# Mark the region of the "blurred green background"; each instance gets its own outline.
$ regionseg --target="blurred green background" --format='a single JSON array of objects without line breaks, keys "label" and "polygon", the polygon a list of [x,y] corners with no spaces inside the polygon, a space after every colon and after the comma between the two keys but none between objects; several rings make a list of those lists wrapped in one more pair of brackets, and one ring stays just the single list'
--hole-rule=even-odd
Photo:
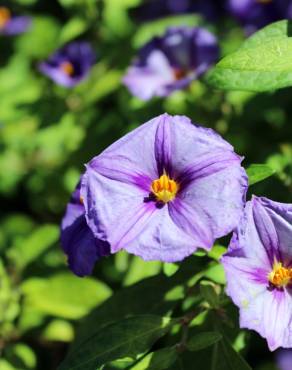
[{"label": "blurred green background", "polygon": [[[245,156],[244,166],[254,163],[266,163],[277,172],[274,176],[254,186],[252,192],[278,201],[291,202],[292,194],[292,121],[291,89],[268,93],[227,92],[215,91],[202,81],[196,81],[185,91],[178,91],[167,98],[143,102],[132,96],[121,83],[121,78],[138,49],[155,34],[161,34],[170,25],[182,24],[191,26],[202,25],[219,36],[222,56],[236,49],[244,38],[244,33],[232,19],[223,17],[213,24],[207,22],[199,15],[181,15],[145,22],[135,20],[133,9],[141,4],[139,0],[13,0],[6,4],[18,14],[26,14],[34,17],[30,30],[16,37],[0,36],[0,279],[0,370],[23,369],[54,370],[64,357],[69,343],[73,341],[79,322],[95,307],[101,304],[114,293],[156,274],[165,279],[161,262],[146,262],[122,252],[98,262],[93,277],[77,278],[69,271],[59,243],[59,225],[71,193],[84,169],[84,164],[125,133],[162,112],[187,115],[196,123],[213,128],[234,145],[237,152]],[[77,39],[88,40],[96,50],[97,62],[92,69],[89,78],[73,89],[62,88],[38,72],[38,63],[48,57],[54,50],[68,42]],[[260,370],[275,370],[273,355],[268,352],[265,342],[253,333],[248,333],[250,340],[243,353],[253,368]],[[143,313],[142,309],[130,305],[144,299],[153,305],[161,298],[154,296],[156,302],[152,302],[145,286],[129,291],[125,290],[121,311]],[[208,273],[211,280],[224,281],[221,269]],[[237,349],[242,351],[244,338],[237,337]],[[178,293],[175,300],[182,299]],[[142,293],[135,295],[139,288]]]}]

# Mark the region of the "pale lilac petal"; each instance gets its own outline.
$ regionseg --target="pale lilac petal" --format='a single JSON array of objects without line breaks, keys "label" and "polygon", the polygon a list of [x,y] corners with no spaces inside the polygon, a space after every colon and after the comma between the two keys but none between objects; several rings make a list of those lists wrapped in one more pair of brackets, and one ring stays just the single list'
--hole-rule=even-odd
[{"label": "pale lilac petal", "polygon": [[113,253],[124,247],[142,231],[152,214],[156,209],[155,204],[144,202],[145,196],[145,191],[134,184],[113,180],[110,181],[102,175],[97,172],[98,168],[93,168],[89,165],[87,169],[81,189],[81,193],[85,200],[85,205],[87,221],[93,232],[96,237],[109,242]]},{"label": "pale lilac petal", "polygon": [[201,241],[197,238],[197,241],[192,235],[188,235],[170,216],[168,209],[168,205],[166,205],[161,209],[156,211],[144,226],[144,230],[140,233],[128,244],[124,246],[125,250],[141,257],[145,260],[160,260],[166,262],[172,262],[179,261],[192,254],[198,247],[203,246]]}]

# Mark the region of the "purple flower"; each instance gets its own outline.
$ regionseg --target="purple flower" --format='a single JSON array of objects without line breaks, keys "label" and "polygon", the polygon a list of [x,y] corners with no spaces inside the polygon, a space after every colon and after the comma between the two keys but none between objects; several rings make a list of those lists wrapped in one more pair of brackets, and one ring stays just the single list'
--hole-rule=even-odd
[{"label": "purple flower", "polygon": [[223,256],[222,262],[224,266],[227,278],[227,292],[234,302],[240,309],[240,323],[241,327],[255,330],[267,340],[270,351],[282,347],[287,348],[292,347],[292,252],[292,204],[277,203],[265,198],[253,197],[251,201],[247,203],[244,214],[232,238],[229,252]]},{"label": "purple flower", "polygon": [[227,6],[232,15],[236,17],[241,24],[245,27],[247,35],[254,32],[258,29],[263,27],[270,23],[274,22],[281,19],[292,19],[292,0],[228,0]]},{"label": "purple flower", "polygon": [[74,273],[79,276],[89,275],[92,271],[95,263],[100,257],[105,256],[109,254],[109,247],[107,243],[96,239],[90,229],[87,225],[85,217],[85,211],[82,198],[80,196],[80,181],[73,193],[62,222],[61,229],[61,241],[64,252],[67,254],[69,266]]},{"label": "purple flower", "polygon": [[238,222],[244,206],[247,183],[247,178],[244,170],[240,165],[242,158],[234,153],[233,147],[212,130],[193,125],[187,117],[164,114],[155,118],[123,137],[89,162],[81,187],[81,194],[84,200],[87,222],[96,237],[109,243],[111,247],[111,253],[115,253],[122,249],[139,256],[146,260],[159,260],[168,262],[179,261],[190,255],[199,247],[209,250],[214,243],[214,239],[227,234],[234,229]]},{"label": "purple flower", "polygon": [[0,7],[0,36],[1,34],[8,35],[15,35],[23,33],[30,27],[31,23],[31,18],[26,16],[14,16],[8,8],[4,7]]},{"label": "purple flower", "polygon": [[276,360],[277,366],[279,369],[280,370],[291,370],[292,360],[292,350],[290,349],[281,349],[276,352]]},{"label": "purple flower", "polygon": [[163,37],[156,37],[142,48],[139,54],[138,60],[130,67],[123,81],[133,95],[135,95],[144,100],[147,100],[154,96],[167,96],[175,90],[184,88],[190,84],[190,82],[198,78],[210,68],[217,60],[219,56],[219,49],[215,36],[205,29],[199,28],[190,28],[181,27],[177,28],[170,28]]},{"label": "purple flower", "polygon": [[136,18],[143,20],[149,20],[170,15],[189,13],[196,13],[200,14],[208,20],[212,20],[216,19],[221,8],[218,1],[214,0],[148,0],[143,4],[136,8],[134,13]]},{"label": "purple flower", "polygon": [[86,42],[73,42],[58,50],[46,61],[40,64],[40,71],[49,77],[58,84],[67,87],[72,87],[79,83],[86,78],[92,66],[95,62],[95,56],[91,46]]}]

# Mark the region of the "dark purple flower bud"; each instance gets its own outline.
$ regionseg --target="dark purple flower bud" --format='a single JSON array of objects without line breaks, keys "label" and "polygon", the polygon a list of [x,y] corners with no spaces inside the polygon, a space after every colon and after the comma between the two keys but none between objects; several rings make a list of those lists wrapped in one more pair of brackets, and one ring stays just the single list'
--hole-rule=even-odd
[{"label": "dark purple flower bud", "polygon": [[108,244],[95,238],[92,232],[86,222],[85,215],[85,211],[82,198],[80,196],[80,181],[73,193],[62,222],[61,229],[61,243],[64,251],[68,257],[68,262],[69,266],[74,273],[79,276],[83,276],[91,274],[95,264],[95,262],[103,256],[107,256],[110,253]]},{"label": "dark purple flower bud", "polygon": [[270,23],[283,19],[292,19],[292,0],[228,0],[227,8],[234,17],[243,25],[248,35],[254,32],[258,29],[263,27]]},{"label": "dark purple flower bud", "polygon": [[58,50],[46,61],[40,64],[39,69],[43,73],[49,77],[58,84],[67,87],[73,87],[86,78],[92,66],[95,62],[95,55],[93,50],[89,43],[85,42],[73,42]]},{"label": "dark purple flower bud", "polygon": [[8,8],[4,7],[0,7],[0,34],[7,35],[11,35],[9,36],[20,34],[26,32],[29,27],[30,27],[31,23],[31,18],[27,16],[14,16]]},{"label": "dark purple flower bud", "polygon": [[276,363],[279,370],[291,370],[292,364],[292,350],[290,349],[281,349],[276,352]]},{"label": "dark purple flower bud", "polygon": [[202,15],[205,18],[209,20],[213,20],[217,18],[217,17],[220,12],[221,7],[218,1],[214,0],[149,0],[135,9],[134,14],[135,18],[143,20],[149,20],[166,16],[179,14],[194,13]]},{"label": "dark purple flower bud", "polygon": [[193,80],[197,79],[209,69],[219,58],[219,48],[217,42],[216,37],[208,31],[202,28],[193,28],[179,27],[168,29],[165,35],[161,37],[156,37],[145,45],[140,51],[138,58],[128,70],[123,80],[124,84],[128,87],[132,94],[138,96],[140,99],[147,100],[154,96],[166,96],[177,90],[187,87]]}]

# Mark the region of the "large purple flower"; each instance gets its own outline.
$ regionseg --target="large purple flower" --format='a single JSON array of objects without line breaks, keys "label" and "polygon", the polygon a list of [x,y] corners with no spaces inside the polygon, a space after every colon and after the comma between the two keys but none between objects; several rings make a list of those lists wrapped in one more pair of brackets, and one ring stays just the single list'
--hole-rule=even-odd
[{"label": "large purple flower", "polygon": [[40,64],[40,71],[49,77],[58,84],[68,87],[72,87],[79,83],[86,78],[92,66],[95,62],[95,55],[93,50],[89,43],[85,42],[73,42],[58,50],[46,61]]},{"label": "large purple flower", "polygon": [[4,7],[0,7],[0,36],[1,34],[8,35],[15,35],[23,33],[30,27],[31,23],[31,18],[27,16],[14,16],[8,8]]},{"label": "large purple flower", "polygon": [[270,350],[274,350],[279,347],[292,347],[292,252],[292,204],[277,203],[265,198],[254,197],[251,201],[247,203],[244,215],[232,239],[229,252],[222,259],[227,278],[227,292],[235,303],[240,309],[240,321],[241,327],[255,330],[267,340]]},{"label": "large purple flower", "polygon": [[170,28],[163,37],[156,37],[142,48],[139,54],[138,60],[131,66],[123,80],[125,84],[133,94],[144,100],[147,100],[154,96],[166,96],[175,90],[182,89],[189,85],[191,81],[197,79],[210,68],[210,66],[216,62],[219,56],[219,49],[215,36],[205,29],[199,28],[192,28],[180,27],[178,28]]},{"label": "large purple flower", "polygon": [[251,34],[258,29],[263,27],[268,24],[281,19],[292,19],[292,0],[228,0],[228,8],[232,15],[236,17],[243,26],[245,27],[247,34]]},{"label": "large purple flower", "polygon": [[113,254],[122,249],[139,256],[146,260],[179,261],[191,254],[198,248],[211,249],[214,239],[227,234],[234,229],[238,222],[244,206],[247,183],[247,178],[244,170],[240,165],[242,158],[234,153],[233,147],[212,130],[193,125],[187,117],[164,114],[155,118],[123,137],[89,162],[81,187],[81,193],[85,206],[87,222],[96,237],[109,243]]},{"label": "large purple flower", "polygon": [[92,271],[95,263],[100,257],[108,255],[110,253],[108,244],[95,238],[91,230],[87,225],[85,217],[85,211],[82,198],[80,196],[80,181],[75,190],[67,207],[65,215],[62,221],[61,230],[61,241],[64,252],[67,254],[69,266],[74,273],[79,276],[89,275]]}]

